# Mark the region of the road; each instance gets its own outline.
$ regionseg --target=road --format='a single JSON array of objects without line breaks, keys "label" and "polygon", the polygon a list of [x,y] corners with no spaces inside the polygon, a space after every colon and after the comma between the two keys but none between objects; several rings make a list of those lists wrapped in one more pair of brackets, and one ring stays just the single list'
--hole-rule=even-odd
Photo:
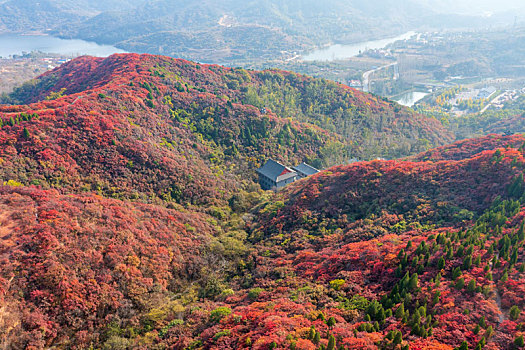
[{"label": "road", "polygon": [[[487,104],[480,112],[480,114],[482,114],[496,101],[502,96],[506,94],[506,92],[503,92],[497,96],[488,103]],[[490,96],[489,97],[490,99]]]},{"label": "road", "polygon": [[383,66],[368,71],[363,74],[363,91],[365,92],[369,92],[370,90],[370,85],[369,87],[370,81],[370,75],[372,75],[374,73],[390,67],[395,66],[399,63],[397,62],[396,62]]}]

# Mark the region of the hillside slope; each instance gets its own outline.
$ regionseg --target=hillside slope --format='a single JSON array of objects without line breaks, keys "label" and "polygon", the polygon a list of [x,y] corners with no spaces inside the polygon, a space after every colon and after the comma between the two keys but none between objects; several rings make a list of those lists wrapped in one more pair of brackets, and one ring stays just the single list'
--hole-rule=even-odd
[{"label": "hillside slope", "polygon": [[176,315],[181,306],[169,299],[177,292],[213,271],[215,262],[205,255],[217,229],[209,224],[204,214],[184,213],[155,206],[107,199],[94,195],[62,195],[55,191],[44,191],[33,188],[0,186],[0,285],[0,345],[8,349],[20,349],[24,348],[43,349],[52,346],[81,348],[103,343],[110,337],[111,327],[137,323],[143,315],[156,308],[164,308],[169,315]]},{"label": "hillside slope", "polygon": [[489,135],[472,139],[467,139],[455,142],[455,143],[426,151],[414,156],[408,157],[408,160],[415,161],[429,161],[436,162],[446,160],[460,160],[467,159],[486,150],[491,150],[499,148],[520,148],[524,140],[521,134],[505,136],[494,134]]},{"label": "hillside slope", "polygon": [[[218,187],[216,178],[230,173],[244,174],[270,157],[292,164],[307,161],[319,167],[341,163],[350,158],[393,157],[411,154],[448,141],[452,138],[436,120],[425,118],[395,104],[334,83],[280,71],[251,72],[217,66],[200,65],[187,61],[148,55],[115,55],[106,59],[78,58],[24,86],[11,95],[15,101],[32,104],[25,106],[4,107],[0,110],[3,127],[0,132],[9,147],[2,150],[4,161],[12,165],[2,167],[3,178],[28,184],[28,166],[38,180],[49,184],[57,180],[63,186],[82,186],[111,193],[113,187],[128,198],[134,192],[128,185],[133,176],[135,184],[131,185],[139,196],[199,198],[199,194]],[[34,161],[43,157],[54,164],[44,170],[41,163]],[[30,120],[22,112],[40,116]],[[172,189],[165,191],[168,181]],[[64,170],[61,163],[69,164]],[[97,165],[90,164],[94,159]]]},{"label": "hillside slope", "polygon": [[[241,315],[247,327],[236,327],[235,316],[229,317],[211,332],[201,337],[211,349],[232,344],[240,348],[245,340],[263,346],[292,347],[313,349],[335,343],[345,349],[452,349],[456,348],[513,349],[521,345],[524,300],[522,286],[525,268],[524,252],[525,186],[523,179],[525,138],[521,136],[509,141],[520,144],[519,148],[490,148],[491,139],[471,140],[476,144],[485,144],[485,150],[459,161],[417,162],[370,162],[334,168],[292,185],[255,209],[250,238],[256,248],[256,268],[251,270],[252,287],[247,296],[253,303],[231,298],[232,315]],[[225,334],[217,343],[210,335]]]},{"label": "hillside slope", "polygon": [[0,340],[10,348],[85,347],[92,345],[107,348],[251,348],[260,349],[277,348],[316,349],[321,346],[349,349],[452,349],[461,345],[489,349],[511,349],[520,342],[525,302],[523,287],[525,228],[525,183],[522,176],[525,165],[523,147],[490,148],[490,139],[472,140],[479,145],[488,142],[483,151],[460,160],[429,162],[375,161],[333,168],[298,182],[278,193],[256,197],[243,210],[253,207],[249,214],[243,214],[246,224],[230,209],[217,207],[205,213],[106,198],[92,194],[61,194],[57,191],[10,185],[0,187],[0,283],[1,317]]},{"label": "hillside slope", "polygon": [[205,65],[158,56],[128,54],[99,59],[82,56],[19,88],[9,99],[26,104],[0,105],[0,347],[10,348],[164,348],[183,349],[268,348],[329,349],[340,346],[351,349],[404,348],[454,348],[464,340],[472,347],[483,341],[488,349],[507,348],[521,335],[522,310],[523,231],[524,157],[522,136],[488,137],[434,150],[407,161],[372,161],[333,167],[276,193],[262,192],[256,183],[254,169],[270,156],[292,165],[304,160],[327,167],[352,157],[405,156],[451,140],[438,122],[421,116],[388,101],[333,83],[275,70],[259,72]]}]

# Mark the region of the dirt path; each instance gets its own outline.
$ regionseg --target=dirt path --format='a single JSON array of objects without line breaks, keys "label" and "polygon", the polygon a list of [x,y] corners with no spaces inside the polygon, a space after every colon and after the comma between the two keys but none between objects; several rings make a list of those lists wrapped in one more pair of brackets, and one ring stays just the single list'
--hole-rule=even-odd
[{"label": "dirt path", "polygon": [[[501,301],[501,296],[497,287],[495,283],[492,281],[490,285],[494,290],[495,292],[495,301],[499,311],[499,315],[498,316],[499,320],[499,324],[500,324],[506,320],[506,315],[502,308]],[[490,262],[490,268],[492,271],[493,266],[492,259]]]},{"label": "dirt path", "polygon": [[501,297],[499,291],[496,286],[495,290],[496,296],[496,303],[500,312],[499,315],[499,324],[503,323],[506,319],[506,315],[502,308],[501,303]]}]

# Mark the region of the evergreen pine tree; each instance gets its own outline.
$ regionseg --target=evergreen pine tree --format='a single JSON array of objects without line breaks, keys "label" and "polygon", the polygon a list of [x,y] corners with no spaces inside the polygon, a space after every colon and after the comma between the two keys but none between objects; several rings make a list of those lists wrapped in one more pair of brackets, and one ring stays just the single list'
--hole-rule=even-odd
[{"label": "evergreen pine tree", "polygon": [[328,339],[328,346],[327,344],[326,350],[334,350],[336,345],[335,337],[332,335],[330,335]]},{"label": "evergreen pine tree", "polygon": [[23,135],[24,139],[29,140],[30,138],[30,134],[27,128],[24,127],[23,131]]},{"label": "evergreen pine tree", "polygon": [[441,257],[438,262],[438,266],[437,266],[439,270],[443,269],[445,266],[445,259],[442,257]]},{"label": "evergreen pine tree", "polygon": [[461,345],[458,349],[459,350],[468,350],[468,343],[465,341],[463,341]]},{"label": "evergreen pine tree", "polygon": [[524,347],[525,345],[524,339],[523,335],[521,335],[516,338],[515,337],[514,344],[518,347]]},{"label": "evergreen pine tree", "polygon": [[313,343],[317,345],[320,343],[320,338],[321,340],[320,334],[319,332],[315,332],[314,338],[313,339]]}]

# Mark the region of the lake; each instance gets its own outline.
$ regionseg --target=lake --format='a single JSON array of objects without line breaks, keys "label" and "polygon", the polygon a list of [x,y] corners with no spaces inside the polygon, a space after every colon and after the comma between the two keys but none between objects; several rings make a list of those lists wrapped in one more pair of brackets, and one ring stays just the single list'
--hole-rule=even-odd
[{"label": "lake", "polygon": [[73,56],[88,55],[100,57],[105,57],[115,53],[124,53],[126,52],[110,45],[100,45],[96,43],[75,39],[62,39],[46,35],[32,35],[10,34],[0,34],[0,57],[8,58],[9,56],[36,51],[59,54],[65,56]]},{"label": "lake", "polygon": [[404,106],[412,107],[413,106],[419,101],[429,94],[430,93],[422,92],[412,91],[403,94],[397,98],[396,97],[395,101]]},{"label": "lake", "polygon": [[384,48],[388,45],[397,41],[409,39],[418,34],[414,31],[410,31],[397,37],[390,38],[345,45],[336,44],[325,48],[314,51],[302,57],[302,60],[307,61],[331,61],[344,59],[356,56],[365,51],[371,49],[379,49]]}]

